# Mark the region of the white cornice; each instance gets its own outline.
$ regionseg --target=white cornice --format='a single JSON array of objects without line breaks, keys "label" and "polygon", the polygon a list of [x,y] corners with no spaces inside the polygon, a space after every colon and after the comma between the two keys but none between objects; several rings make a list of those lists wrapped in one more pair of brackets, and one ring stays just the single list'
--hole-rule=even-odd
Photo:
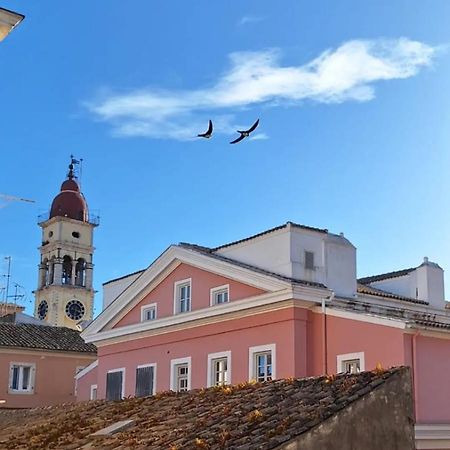
[{"label": "white cornice", "polygon": [[306,300],[293,299],[293,294],[292,289],[285,289],[277,292],[263,294],[254,297],[213,306],[199,310],[159,319],[148,322],[142,322],[118,328],[103,331],[95,333],[87,333],[87,328],[82,335],[86,342],[96,342],[97,346],[104,345],[146,337],[158,334],[162,334],[224,321],[242,318],[260,313],[291,307],[311,308],[318,303]]},{"label": "white cornice", "polygon": [[77,380],[81,378],[92,370],[98,366],[98,359],[96,360],[87,366],[85,367],[75,375],[75,379]]},{"label": "white cornice", "polygon": [[139,277],[112,302],[83,332],[83,336],[92,335],[117,322],[161,282],[163,278],[179,264],[184,263],[261,289],[272,292],[289,288],[292,284],[269,275],[261,274],[255,271],[178,246],[171,246]]},{"label": "white cornice", "polygon": [[416,449],[446,449],[450,448],[450,424],[416,424],[415,431]]}]

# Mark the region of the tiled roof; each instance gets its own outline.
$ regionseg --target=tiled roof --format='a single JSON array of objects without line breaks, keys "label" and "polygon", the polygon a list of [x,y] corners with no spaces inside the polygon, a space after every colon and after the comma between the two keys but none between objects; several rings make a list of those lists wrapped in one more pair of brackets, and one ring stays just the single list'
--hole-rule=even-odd
[{"label": "tiled roof", "polygon": [[48,350],[72,352],[89,353],[95,354],[97,350],[93,344],[84,342],[78,331],[64,327],[57,327],[20,323],[22,324],[0,323],[0,347],[6,347]]},{"label": "tiled roof", "polygon": [[416,299],[411,298],[395,294],[376,288],[359,283],[357,285],[357,292],[363,294],[371,295],[398,300],[410,303],[425,305],[429,304],[427,301]]},{"label": "tiled roof", "polygon": [[370,283],[384,280],[388,279],[395,278],[407,275],[416,269],[417,268],[407,268],[409,269],[405,269],[386,273],[372,276],[365,277],[358,279],[358,282],[362,284],[370,284]]},{"label": "tiled roof", "polygon": [[307,230],[314,231],[327,234],[329,229],[323,229],[304,225],[296,223],[289,221],[287,223],[267,230],[251,236],[219,246],[214,248],[213,250],[216,251],[220,249],[242,243],[259,237],[285,228],[289,225],[296,228]]},{"label": "tiled roof", "polygon": [[179,246],[188,249],[201,253],[213,258],[244,268],[251,270],[258,273],[276,278],[286,282],[295,283],[307,286],[322,288],[326,288],[326,286],[320,283],[284,276],[277,273],[266,270],[253,265],[247,264],[225,256],[215,253],[215,249],[210,248],[194,244],[184,243],[180,243]]},{"label": "tiled roof", "polygon": [[122,280],[123,279],[127,278],[134,275],[141,274],[147,269],[142,269],[122,276],[114,279],[109,280],[103,283],[102,286],[104,286],[110,283]]},{"label": "tiled roof", "polygon": [[[184,449],[273,449],[311,429],[375,389],[395,374],[403,374],[406,368],[396,368],[385,371],[364,372],[356,375],[345,374],[336,376],[281,380],[257,384],[246,383],[239,385],[205,389],[182,393],[168,392],[145,398],[132,398],[117,402],[94,401],[78,404],[23,411],[0,411],[0,447],[5,449],[82,448],[129,449],[146,448],[154,450]],[[135,422],[126,430],[105,438],[95,440],[89,435],[126,418]]]}]

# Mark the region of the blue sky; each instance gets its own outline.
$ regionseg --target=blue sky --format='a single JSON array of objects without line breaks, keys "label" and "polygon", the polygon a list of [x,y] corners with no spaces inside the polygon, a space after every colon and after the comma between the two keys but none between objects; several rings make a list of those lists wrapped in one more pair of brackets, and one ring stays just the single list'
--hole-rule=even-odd
[{"label": "blue sky", "polygon": [[[70,153],[84,159],[82,187],[91,209],[101,213],[101,225],[95,232],[95,287],[101,292],[101,282],[145,267],[171,243],[185,241],[214,246],[262,231],[290,220],[344,233],[358,249],[358,276],[363,276],[418,265],[426,254],[446,270],[450,269],[449,199],[450,127],[449,1],[286,1],[281,4],[273,1],[137,1],[125,3],[114,0],[65,2],[44,0],[37,2],[3,0],[1,6],[26,14],[26,19],[0,46],[0,149],[1,161],[0,192],[34,199],[37,204],[14,203],[0,204],[0,254],[13,256],[12,279],[26,288],[28,312],[32,310],[32,291],[36,285],[40,230],[35,221],[38,214],[48,209],[64,178]],[[261,121],[253,139],[230,147],[236,128],[251,125],[258,116]],[[215,120],[217,133],[208,142],[190,137],[206,129],[208,118]],[[96,313],[100,311],[101,297],[98,293]]]}]

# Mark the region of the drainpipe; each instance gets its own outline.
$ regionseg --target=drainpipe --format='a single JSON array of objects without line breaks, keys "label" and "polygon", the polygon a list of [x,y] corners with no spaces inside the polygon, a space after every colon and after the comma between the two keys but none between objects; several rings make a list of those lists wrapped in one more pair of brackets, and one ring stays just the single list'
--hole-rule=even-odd
[{"label": "drainpipe", "polygon": [[418,419],[419,414],[418,401],[418,381],[417,358],[417,349],[416,338],[420,335],[420,331],[418,329],[414,335],[413,334],[412,341],[412,375],[413,381],[414,403],[414,408],[416,423]]},{"label": "drainpipe", "polygon": [[335,295],[333,291],[330,296],[326,298],[322,298],[322,329],[323,333],[322,346],[323,368],[323,372],[325,375],[328,374],[328,364],[327,360],[328,356],[327,345],[327,321],[326,304],[326,300],[332,301]]}]

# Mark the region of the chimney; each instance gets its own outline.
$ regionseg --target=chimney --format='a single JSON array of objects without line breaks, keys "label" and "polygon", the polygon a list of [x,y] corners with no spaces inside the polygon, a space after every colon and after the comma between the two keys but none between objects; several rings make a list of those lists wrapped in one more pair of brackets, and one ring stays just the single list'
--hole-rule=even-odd
[{"label": "chimney", "polygon": [[428,257],[424,257],[423,262],[420,266],[416,268],[416,286],[419,299],[425,300],[429,302],[430,306],[441,309],[445,308],[446,302],[445,303],[444,282],[444,270],[436,263],[430,261]]}]

